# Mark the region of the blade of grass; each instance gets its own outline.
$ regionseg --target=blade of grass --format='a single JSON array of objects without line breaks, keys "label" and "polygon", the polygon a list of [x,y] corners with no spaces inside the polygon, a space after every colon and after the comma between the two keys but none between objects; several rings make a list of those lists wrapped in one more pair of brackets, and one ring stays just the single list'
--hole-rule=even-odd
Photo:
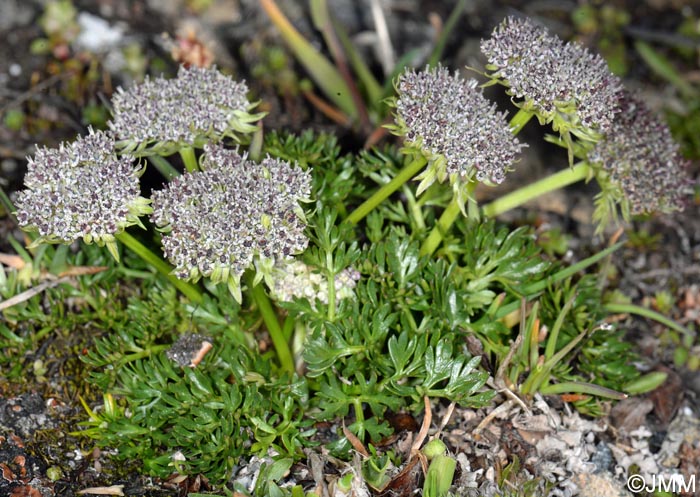
[{"label": "blade of grass", "polygon": [[587,258],[559,271],[546,280],[540,281],[528,286],[524,289],[524,293],[528,295],[544,290],[547,285],[563,280],[592,265],[598,262],[614,252],[622,246],[626,242],[622,241],[615,244]]},{"label": "blade of grass", "polygon": [[467,0],[459,0],[450,14],[440,34],[428,61],[429,66],[434,67],[439,63],[442,58],[447,41],[467,5]]},{"label": "blade of grass", "polygon": [[693,97],[697,95],[696,89],[686,81],[683,77],[670,62],[650,45],[643,41],[639,40],[635,42],[635,48],[640,55],[653,72],[673,85],[686,97]]},{"label": "blade of grass", "polygon": [[565,318],[570,310],[577,296],[576,294],[568,300],[560,311],[558,316],[553,326],[547,341],[545,352],[545,358],[548,359],[554,356],[559,333]]},{"label": "blade of grass", "polygon": [[[25,248],[22,243],[17,240],[11,235],[7,236],[7,240],[15,251],[25,262],[29,263],[33,261],[33,257]],[[27,235],[31,235],[32,234],[24,233]]]},{"label": "blade of grass", "polygon": [[316,28],[321,32],[335,62],[335,64],[341,76],[349,89],[354,105],[357,110],[362,127],[366,129],[370,128],[370,123],[369,118],[365,104],[355,83],[354,77],[349,70],[346,55],[335,31],[326,0],[310,0],[310,6],[312,19]]},{"label": "blade of grass", "polygon": [[377,38],[377,50],[384,75],[390,74],[395,64],[395,54],[389,32],[383,7],[380,0],[370,0],[370,9],[374,24],[375,31]]},{"label": "blade of grass", "polygon": [[[548,286],[571,276],[598,262],[611,254],[622,246],[625,242],[619,242],[573,265],[563,269],[546,279],[532,284],[526,287],[523,291],[526,299],[530,300],[535,297]],[[517,310],[520,302],[519,300],[508,303],[500,307],[489,319],[500,319]]]},{"label": "blade of grass", "polygon": [[339,41],[343,48],[354,71],[362,85],[366,93],[368,103],[370,104],[370,108],[376,112],[383,98],[383,89],[351,42],[342,25],[334,21],[333,25]]},{"label": "blade of grass", "polygon": [[611,313],[622,314],[632,314],[654,320],[661,324],[682,334],[692,336],[694,335],[692,331],[661,314],[653,310],[632,304],[622,304],[610,303],[604,305],[604,308]]},{"label": "blade of grass", "polygon": [[[520,360],[523,364],[527,364],[531,370],[536,367],[539,353],[538,346],[538,335],[537,331],[539,326],[538,314],[539,306],[539,302],[535,302],[523,328],[521,323],[522,334],[524,332],[523,345]],[[525,299],[521,299],[521,314],[527,313]]]},{"label": "blade of grass", "polygon": [[4,189],[0,187],[0,202],[4,207],[7,212],[16,223],[13,213],[16,209],[11,200],[7,195],[4,190]]},{"label": "blade of grass", "polygon": [[587,394],[590,395],[617,400],[623,400],[629,396],[625,394],[605,387],[589,383],[577,382],[565,382],[555,384],[545,385],[540,388],[540,392],[544,395],[553,395],[573,393]]},{"label": "blade of grass", "polygon": [[309,73],[319,87],[337,107],[354,119],[358,118],[358,110],[353,101],[350,90],[336,68],[307,41],[293,26],[280,10],[274,0],[260,0],[260,4],[266,12],[299,61]]},{"label": "blade of grass", "polygon": [[345,113],[333,106],[309,89],[307,89],[302,86],[301,90],[304,97],[318,110],[327,117],[339,125],[345,127],[349,127],[353,124],[351,120]]}]

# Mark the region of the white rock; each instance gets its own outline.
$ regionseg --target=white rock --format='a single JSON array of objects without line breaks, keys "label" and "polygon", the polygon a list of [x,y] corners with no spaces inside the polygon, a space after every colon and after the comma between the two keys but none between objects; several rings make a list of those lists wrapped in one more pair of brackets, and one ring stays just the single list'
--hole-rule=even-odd
[{"label": "white rock", "polygon": [[86,12],[82,12],[78,14],[77,21],[80,27],[80,32],[74,43],[77,49],[84,50],[96,53],[104,53],[109,51],[119,45],[123,38],[123,28],[119,26],[110,26],[106,20]]}]

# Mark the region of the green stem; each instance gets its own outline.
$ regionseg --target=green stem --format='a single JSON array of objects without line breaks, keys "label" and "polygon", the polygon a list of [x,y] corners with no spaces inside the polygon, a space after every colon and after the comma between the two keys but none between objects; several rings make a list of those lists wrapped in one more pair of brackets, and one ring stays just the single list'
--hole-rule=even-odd
[{"label": "green stem", "polygon": [[524,127],[534,115],[532,112],[523,109],[519,109],[515,116],[511,120],[509,124],[511,131],[513,135],[517,135]]},{"label": "green stem", "polygon": [[197,287],[183,280],[179,279],[172,274],[172,267],[149,249],[138,240],[126,232],[122,232],[115,237],[133,252],[163,275],[192,302],[198,304],[202,302],[202,295]]},{"label": "green stem", "polygon": [[359,83],[363,86],[367,96],[366,101],[370,108],[382,105],[382,101],[384,96],[382,88],[367,65],[363,56],[353,44],[345,30],[344,26],[336,20],[332,19],[334,30],[347,56]]},{"label": "green stem", "polygon": [[453,197],[453,198],[444,211],[438,221],[435,227],[433,228],[428,237],[422,244],[420,252],[421,255],[432,255],[442,241],[444,232],[445,234],[454,222],[460,212],[460,207],[457,197]]},{"label": "green stem", "polygon": [[158,155],[148,156],[147,160],[159,171],[161,175],[169,181],[176,177],[180,175],[180,172],[174,167],[166,159]]},{"label": "green stem", "polygon": [[333,322],[335,319],[336,302],[335,287],[335,274],[333,270],[334,267],[332,254],[329,250],[326,254],[326,262],[327,280],[328,288],[327,286],[328,296],[328,321]]},{"label": "green stem", "polygon": [[364,436],[364,419],[365,421],[363,409],[362,402],[359,398],[355,398],[352,402],[354,408],[355,414],[355,418],[358,425],[358,436],[363,439]]},{"label": "green stem", "polygon": [[[435,251],[443,239],[443,235],[447,232],[457,218],[460,208],[457,198],[453,198],[439,219],[437,224],[432,230],[428,237],[423,243],[421,250],[421,255],[432,255]],[[533,113],[520,109],[512,119],[509,124],[513,134],[516,136],[533,116]],[[477,185],[477,181],[472,181],[466,185],[467,193],[468,218],[478,221],[480,217],[476,202],[473,198],[473,193]]]},{"label": "green stem", "polygon": [[347,220],[352,224],[356,224],[360,221],[382,202],[418,173],[425,165],[427,161],[424,157],[420,156],[415,158],[407,165],[388,183],[384,185],[362,204],[358,207],[348,216]]},{"label": "green stem", "polygon": [[288,341],[292,338],[295,326],[295,322],[294,318],[290,315],[288,315],[285,320],[282,327],[283,335],[286,341]]},{"label": "green stem", "polygon": [[262,149],[264,141],[264,134],[263,129],[262,122],[259,122],[254,133],[253,133],[251,142],[248,151],[249,156],[253,161],[258,162],[262,159]]},{"label": "green stem", "polygon": [[262,285],[252,285],[252,278],[248,278],[248,286],[251,292],[251,296],[256,303],[265,324],[267,328],[276,351],[282,370],[290,373],[294,373],[294,363],[290,349],[273,307]]},{"label": "green stem", "polygon": [[178,150],[187,171],[190,172],[198,171],[198,166],[197,161],[193,147],[184,147]]},{"label": "green stem", "polygon": [[119,366],[122,366],[131,362],[148,357],[168,349],[172,346],[167,344],[165,345],[154,345],[145,349],[140,350],[140,351],[125,355],[119,362]]},{"label": "green stem", "polygon": [[633,314],[650,319],[654,320],[663,325],[680,333],[685,335],[694,336],[693,332],[661,314],[655,311],[633,304],[620,304],[611,303],[605,304],[604,308],[609,312],[619,314]]},{"label": "green stem", "polygon": [[549,192],[559,189],[577,182],[586,178],[590,172],[590,166],[583,161],[572,168],[568,168],[553,174],[533,183],[520,188],[501,197],[482,207],[482,214],[486,217],[494,217],[522,205],[531,200]]},{"label": "green stem", "polygon": [[415,197],[410,189],[405,186],[404,185],[403,192],[406,196],[409,210],[412,216],[417,229],[421,231],[425,230],[426,228],[425,222],[420,204],[417,202]]}]

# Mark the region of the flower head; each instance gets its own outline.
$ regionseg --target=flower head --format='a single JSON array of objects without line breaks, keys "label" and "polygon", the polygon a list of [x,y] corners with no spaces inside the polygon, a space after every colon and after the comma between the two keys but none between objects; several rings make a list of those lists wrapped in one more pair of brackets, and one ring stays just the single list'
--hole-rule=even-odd
[{"label": "flower head", "polygon": [[[313,304],[316,299],[320,300],[323,304],[328,304],[328,282],[326,277],[301,261],[295,260],[278,263],[273,269],[274,281],[270,289],[270,294],[274,299],[285,302],[291,302],[295,298],[306,298]],[[360,272],[351,268],[346,268],[335,276],[334,282],[336,302],[345,298],[350,298],[354,296],[354,289],[360,277]]]},{"label": "flower head", "polygon": [[209,141],[217,142],[227,137],[237,139],[239,134],[250,133],[256,129],[252,124],[263,115],[248,113],[256,106],[247,100],[247,85],[243,82],[237,82],[213,68],[186,67],[181,65],[176,79],[149,79],[125,91],[119,87],[112,100],[114,117],[108,124],[127,152],[137,155],[148,155],[155,154],[168,155],[185,146],[200,146]]},{"label": "flower head", "polygon": [[226,282],[237,301],[241,300],[240,279],[244,271],[254,264],[257,269],[257,277],[271,277],[271,270],[276,260],[287,259],[306,248],[308,241],[304,233],[305,219],[299,202],[309,199],[311,180],[310,173],[273,158],[267,158],[259,165],[234,152],[220,146],[206,145],[201,171],[188,173],[175,179],[162,190],[153,193],[154,210],[152,220],[167,233],[162,241],[165,254],[175,267],[175,273],[179,278],[196,281],[202,276],[211,278],[215,283]]},{"label": "flower head", "polygon": [[114,150],[114,140],[108,133],[91,131],[89,135],[77,138],[73,143],[63,143],[56,149],[38,149],[33,159],[29,158],[25,184],[27,189],[19,193],[16,213],[19,224],[26,230],[37,232],[40,237],[33,243],[70,243],[81,238],[87,243],[106,244],[113,256],[118,259],[114,236],[133,224],[141,225],[139,217],[151,212],[149,201],[140,196],[139,177],[143,169],[133,165],[134,158],[126,155],[117,156]]},{"label": "flower head", "polygon": [[684,200],[690,192],[690,182],[687,172],[689,162],[680,155],[679,146],[674,140],[667,125],[647,107],[641,99],[628,92],[623,92],[620,99],[621,110],[617,115],[609,132],[588,155],[588,162],[600,165],[610,181],[622,194],[627,207],[632,214],[639,214],[657,211],[666,212],[683,208]]},{"label": "flower head", "polygon": [[407,150],[425,157],[428,162],[427,168],[418,178],[422,180],[418,190],[420,194],[436,180],[443,182],[448,178],[463,205],[465,199],[464,185],[473,180],[495,184],[501,183],[523,146],[511,133],[504,114],[496,111],[496,105],[485,98],[482,92],[478,89],[476,80],[465,81],[456,73],[451,75],[446,68],[438,67],[422,71],[406,70],[399,78],[396,86],[398,97],[392,104],[395,108],[395,126],[390,128],[396,133],[403,136]]},{"label": "flower head", "polygon": [[554,130],[571,131],[584,137],[607,132],[611,126],[617,109],[618,94],[622,87],[621,81],[610,72],[605,61],[600,55],[591,53],[580,44],[564,42],[544,29],[537,26],[528,19],[521,19],[510,17],[496,27],[490,39],[481,41],[481,50],[486,56],[493,71],[491,77],[509,87],[509,93],[524,100],[523,107],[536,113],[542,121],[553,123]]}]

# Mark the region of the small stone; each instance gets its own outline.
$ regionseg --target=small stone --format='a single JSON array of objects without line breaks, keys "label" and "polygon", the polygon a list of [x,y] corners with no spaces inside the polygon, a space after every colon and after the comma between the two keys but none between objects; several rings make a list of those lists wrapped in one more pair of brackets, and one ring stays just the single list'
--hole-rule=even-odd
[{"label": "small stone", "polygon": [[590,457],[590,462],[595,465],[595,473],[600,473],[607,472],[613,468],[614,462],[613,455],[611,450],[606,443],[601,441],[596,446],[596,452]]},{"label": "small stone", "polygon": [[584,473],[573,476],[573,480],[580,490],[579,497],[631,497],[632,494],[624,489],[621,484],[616,481],[607,473],[598,474],[588,473]]},{"label": "small stone", "polygon": [[176,341],[166,353],[167,357],[182,367],[192,367],[197,365],[201,360],[200,353],[204,350],[209,351],[212,346],[211,339],[199,334],[185,334]]}]

